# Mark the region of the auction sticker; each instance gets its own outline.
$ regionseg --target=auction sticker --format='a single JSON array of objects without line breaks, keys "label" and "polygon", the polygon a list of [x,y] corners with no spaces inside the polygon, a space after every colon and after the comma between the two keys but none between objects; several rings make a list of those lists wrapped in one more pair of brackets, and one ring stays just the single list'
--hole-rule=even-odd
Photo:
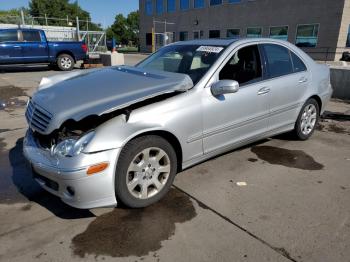
[{"label": "auction sticker", "polygon": [[219,53],[224,49],[223,47],[209,46],[201,46],[195,51],[199,51],[211,53]]}]

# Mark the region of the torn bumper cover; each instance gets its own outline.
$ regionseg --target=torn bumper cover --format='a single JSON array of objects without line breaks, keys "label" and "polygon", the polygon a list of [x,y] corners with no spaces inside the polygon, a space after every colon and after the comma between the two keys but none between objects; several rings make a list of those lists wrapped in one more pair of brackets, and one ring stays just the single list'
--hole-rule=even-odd
[{"label": "torn bumper cover", "polygon": [[[82,153],[77,156],[71,157],[60,157],[51,154],[50,150],[41,148],[35,139],[31,130],[28,130],[23,143],[23,148],[25,156],[32,166],[34,179],[47,191],[61,198],[61,200],[71,206],[84,209],[105,206],[115,206],[117,203],[115,195],[114,176],[117,158],[119,154],[119,149],[113,149],[90,154]],[[108,163],[108,167],[104,170],[91,175],[87,174],[88,168],[102,162]]]}]

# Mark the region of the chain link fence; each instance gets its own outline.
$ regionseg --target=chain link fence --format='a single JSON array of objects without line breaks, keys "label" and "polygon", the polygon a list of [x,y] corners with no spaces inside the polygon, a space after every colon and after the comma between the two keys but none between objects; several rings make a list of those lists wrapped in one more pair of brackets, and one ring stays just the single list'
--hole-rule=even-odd
[{"label": "chain link fence", "polygon": [[43,17],[34,17],[22,14],[17,16],[0,15],[0,28],[30,28],[41,29],[45,31],[48,41],[83,41],[88,45],[89,54],[94,53],[107,51],[106,40],[106,32],[97,28],[96,24],[86,19],[85,20],[77,17],[73,19],[69,17],[61,18],[54,18],[45,16]]}]

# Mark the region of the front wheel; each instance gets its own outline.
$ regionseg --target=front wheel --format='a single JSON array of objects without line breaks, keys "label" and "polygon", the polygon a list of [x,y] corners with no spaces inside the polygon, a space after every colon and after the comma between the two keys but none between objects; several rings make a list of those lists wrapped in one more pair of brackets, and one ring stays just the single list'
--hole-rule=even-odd
[{"label": "front wheel", "polygon": [[159,136],[151,135],[137,138],[129,142],[122,150],[119,157],[116,170],[115,179],[116,198],[127,206],[133,208],[139,208],[148,206],[160,200],[169,190],[173,182],[177,169],[177,157],[173,148],[167,140]]},{"label": "front wheel", "polygon": [[316,100],[312,98],[309,98],[303,106],[300,113],[299,114],[297,121],[295,125],[294,133],[298,139],[302,140],[306,140],[311,137],[314,131],[319,119],[319,110],[320,112],[319,106]]},{"label": "front wheel", "polygon": [[70,71],[74,68],[75,62],[72,56],[71,56],[67,54],[62,54],[58,56],[57,61],[57,65],[60,70],[65,71]]}]

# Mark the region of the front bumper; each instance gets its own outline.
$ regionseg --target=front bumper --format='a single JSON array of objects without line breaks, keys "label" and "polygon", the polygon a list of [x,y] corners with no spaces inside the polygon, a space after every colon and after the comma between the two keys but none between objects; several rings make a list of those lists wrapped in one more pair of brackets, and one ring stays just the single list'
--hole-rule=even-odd
[{"label": "front bumper", "polygon": [[[28,130],[23,143],[23,151],[26,158],[32,166],[35,180],[47,191],[61,198],[62,201],[73,207],[84,209],[99,207],[114,206],[117,204],[115,193],[115,185],[114,178],[116,162],[119,155],[120,149],[114,149],[90,154],[82,153],[74,157],[60,157],[51,155],[50,151],[40,147],[33,136],[32,131]],[[108,168],[101,172],[88,176],[87,171],[89,166],[97,164],[103,162],[109,162]]]}]

